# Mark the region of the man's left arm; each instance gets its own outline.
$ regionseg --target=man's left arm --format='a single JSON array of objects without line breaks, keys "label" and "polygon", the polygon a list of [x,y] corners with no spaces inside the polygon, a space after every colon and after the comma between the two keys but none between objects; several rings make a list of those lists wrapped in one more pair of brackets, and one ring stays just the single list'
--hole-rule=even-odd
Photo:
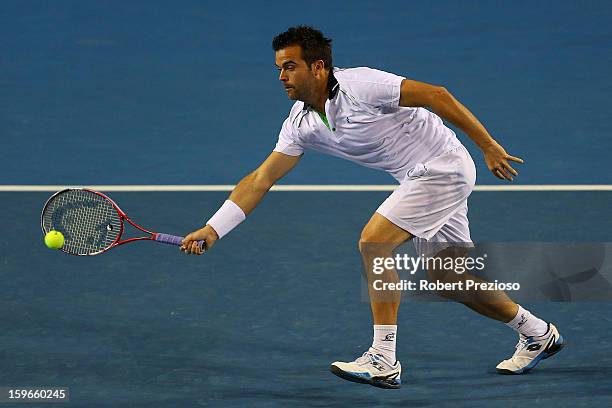
[{"label": "man's left arm", "polygon": [[456,126],[469,136],[480,148],[483,152],[486,164],[491,172],[498,178],[512,181],[512,175],[517,176],[518,172],[510,166],[509,161],[523,163],[522,159],[510,155],[493,139],[485,128],[476,117],[449,92],[444,87],[432,85],[412,80],[404,79],[401,84],[399,105],[406,107],[427,107],[442,118]]}]

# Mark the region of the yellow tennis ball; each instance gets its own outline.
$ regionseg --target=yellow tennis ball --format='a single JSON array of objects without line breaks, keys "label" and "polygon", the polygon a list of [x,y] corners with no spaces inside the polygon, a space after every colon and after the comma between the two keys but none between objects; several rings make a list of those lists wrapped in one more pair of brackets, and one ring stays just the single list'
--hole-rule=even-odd
[{"label": "yellow tennis ball", "polygon": [[60,249],[64,244],[65,240],[63,235],[61,232],[54,230],[50,230],[45,236],[44,241],[47,247],[53,249]]}]

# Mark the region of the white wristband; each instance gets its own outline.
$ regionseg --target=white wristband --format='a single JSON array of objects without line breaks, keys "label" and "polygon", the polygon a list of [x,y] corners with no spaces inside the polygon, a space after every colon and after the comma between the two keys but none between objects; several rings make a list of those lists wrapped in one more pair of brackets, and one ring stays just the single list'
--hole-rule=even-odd
[{"label": "white wristband", "polygon": [[246,216],[243,210],[231,200],[226,200],[216,213],[205,223],[213,228],[220,238],[224,236],[246,219]]}]

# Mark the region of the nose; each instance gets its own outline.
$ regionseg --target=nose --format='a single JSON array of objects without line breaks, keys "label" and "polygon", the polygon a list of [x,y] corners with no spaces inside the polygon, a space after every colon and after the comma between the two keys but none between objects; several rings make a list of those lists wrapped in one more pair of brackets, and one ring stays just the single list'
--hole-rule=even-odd
[{"label": "nose", "polygon": [[288,80],[288,79],[284,70],[281,70],[279,73],[279,80],[282,82],[287,82]]}]

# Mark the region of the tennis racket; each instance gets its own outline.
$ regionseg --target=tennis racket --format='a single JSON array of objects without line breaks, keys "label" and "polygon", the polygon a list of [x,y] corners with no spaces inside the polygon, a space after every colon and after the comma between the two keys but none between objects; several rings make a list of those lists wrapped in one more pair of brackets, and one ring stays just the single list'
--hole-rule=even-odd
[{"label": "tennis racket", "polygon": [[[64,236],[65,241],[61,250],[69,254],[83,256],[97,255],[129,242],[144,240],[149,240],[171,245],[180,246],[183,237],[149,231],[132,221],[118,206],[115,202],[105,195],[99,192],[84,188],[72,188],[59,191],[51,196],[47,201],[41,213],[41,227],[44,235],[52,229],[61,232]],[[134,238],[121,239],[124,232],[124,225],[125,221],[148,235]],[[199,241],[200,249],[205,250],[205,242]]]}]

